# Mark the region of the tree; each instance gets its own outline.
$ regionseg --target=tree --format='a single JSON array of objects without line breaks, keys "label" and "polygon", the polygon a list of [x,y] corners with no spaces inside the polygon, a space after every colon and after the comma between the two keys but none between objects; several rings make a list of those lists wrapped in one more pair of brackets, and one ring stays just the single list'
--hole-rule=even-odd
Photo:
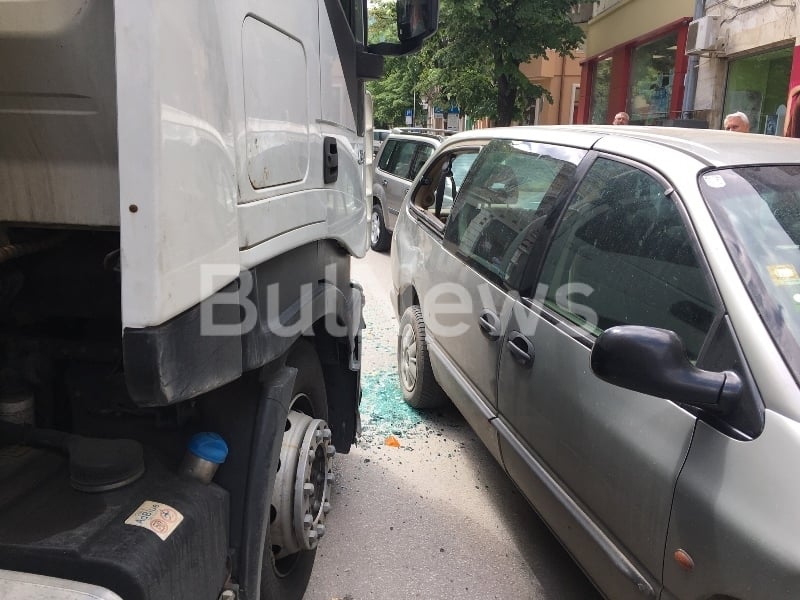
[{"label": "tree", "polygon": [[[381,79],[367,82],[367,88],[373,98],[374,111],[373,120],[377,128],[388,128],[405,124],[405,110],[411,108],[416,96],[416,85],[422,69],[418,54],[397,57],[386,57],[384,61],[384,74]],[[396,38],[396,10],[394,6],[395,0],[385,0],[371,4],[369,11],[369,42],[374,43]],[[414,111],[418,110],[420,106],[414,106]]]},{"label": "tree", "polygon": [[392,94],[403,94],[406,107],[413,92],[423,92],[431,99],[431,103],[441,105],[458,104],[463,111],[475,117],[490,117],[500,126],[509,125],[540,97],[550,99],[547,89],[529,82],[519,69],[521,64],[535,58],[546,57],[548,49],[567,57],[582,41],[585,33],[570,20],[570,10],[583,2],[575,0],[441,0],[439,33],[428,41],[419,54],[396,59],[387,59],[387,79],[374,85],[388,95],[376,101],[376,115],[383,112],[383,101],[389,101]]}]

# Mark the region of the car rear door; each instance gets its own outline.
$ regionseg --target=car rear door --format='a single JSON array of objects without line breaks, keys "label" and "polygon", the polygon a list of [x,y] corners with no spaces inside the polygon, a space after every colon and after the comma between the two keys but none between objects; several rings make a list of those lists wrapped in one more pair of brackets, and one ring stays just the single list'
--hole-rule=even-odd
[{"label": "car rear door", "polygon": [[598,379],[590,369],[590,352],[595,339],[605,328],[621,324],[648,325],[676,331],[684,341],[691,360],[696,358],[719,311],[681,208],[664,180],[650,169],[601,155],[592,163],[569,200],[554,231],[538,277],[522,286],[526,290],[515,306],[502,345],[498,377],[500,445],[506,469],[607,596],[620,599],[658,597],[673,489],[694,432],[696,417],[675,403],[618,388]]}]

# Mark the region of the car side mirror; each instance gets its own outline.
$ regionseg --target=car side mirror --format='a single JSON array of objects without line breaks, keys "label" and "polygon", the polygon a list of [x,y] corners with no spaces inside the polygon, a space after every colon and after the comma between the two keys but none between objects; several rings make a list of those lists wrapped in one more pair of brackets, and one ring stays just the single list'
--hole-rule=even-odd
[{"label": "car side mirror", "polygon": [[742,397],[743,385],[740,377],[732,371],[715,372],[698,369],[688,359],[683,342],[675,332],[651,327],[625,325],[610,328],[601,334],[595,342],[591,355],[591,368],[595,375],[604,381],[620,387],[723,414],[728,413],[729,407]]}]

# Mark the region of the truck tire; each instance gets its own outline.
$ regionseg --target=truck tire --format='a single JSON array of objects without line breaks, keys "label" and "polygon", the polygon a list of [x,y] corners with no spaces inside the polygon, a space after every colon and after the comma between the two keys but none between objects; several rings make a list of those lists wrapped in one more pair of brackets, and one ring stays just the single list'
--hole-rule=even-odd
[{"label": "truck tire", "polygon": [[402,391],[405,402],[415,409],[426,409],[438,407],[446,403],[447,398],[434,377],[429,358],[426,340],[426,331],[421,309],[418,305],[412,305],[405,311],[400,320],[397,351],[398,371]]},{"label": "truck tire", "polygon": [[[287,359],[286,364],[297,369],[289,415],[285,428],[270,510],[270,520],[263,556],[260,591],[261,600],[302,600],[309,581],[316,554],[316,535],[311,548],[297,548],[298,527],[294,520],[298,515],[296,491],[303,488],[303,482],[297,487],[298,473],[304,469],[302,463],[310,455],[317,457],[305,464],[317,491],[304,495],[300,501],[318,505],[314,510],[323,520],[329,509],[330,487],[333,478],[329,463],[335,451],[330,443],[331,433],[327,426],[328,410],[323,372],[314,346],[306,340],[300,340]],[[319,531],[319,538],[324,532],[324,524],[313,523],[312,528]],[[305,534],[311,530],[306,525]],[[300,525],[300,535],[304,528]]]},{"label": "truck tire", "polygon": [[378,252],[384,252],[390,248],[391,235],[386,228],[381,205],[377,203],[372,208],[370,231],[370,241],[372,250]]}]

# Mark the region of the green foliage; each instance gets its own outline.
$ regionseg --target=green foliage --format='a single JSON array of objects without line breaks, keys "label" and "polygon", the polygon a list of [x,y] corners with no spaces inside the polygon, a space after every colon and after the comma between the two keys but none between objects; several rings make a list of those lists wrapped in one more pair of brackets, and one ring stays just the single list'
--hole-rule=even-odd
[{"label": "green foliage", "polygon": [[[552,100],[545,89],[529,82],[519,69],[521,64],[533,58],[545,57],[549,49],[567,57],[583,40],[583,31],[570,21],[570,9],[582,3],[575,0],[440,0],[440,28],[417,55],[386,59],[386,78],[369,84],[375,103],[376,124],[402,124],[403,109],[409,107],[413,96],[423,93],[430,98],[431,104],[446,105],[456,104],[467,114],[475,118],[490,117],[499,125],[509,125],[511,121],[521,119],[526,108],[542,97]],[[370,15],[386,10],[386,4],[380,3],[370,9]]]},{"label": "green foliage", "polygon": [[[412,107],[415,83],[421,69],[417,55],[399,57],[386,57],[384,63],[384,75],[380,80],[367,82],[367,88],[373,97],[374,111],[374,123],[376,128],[388,128],[405,125],[405,110]],[[394,0],[384,0],[371,4],[369,12],[368,36],[371,44],[396,38],[396,13],[394,7]]]}]

